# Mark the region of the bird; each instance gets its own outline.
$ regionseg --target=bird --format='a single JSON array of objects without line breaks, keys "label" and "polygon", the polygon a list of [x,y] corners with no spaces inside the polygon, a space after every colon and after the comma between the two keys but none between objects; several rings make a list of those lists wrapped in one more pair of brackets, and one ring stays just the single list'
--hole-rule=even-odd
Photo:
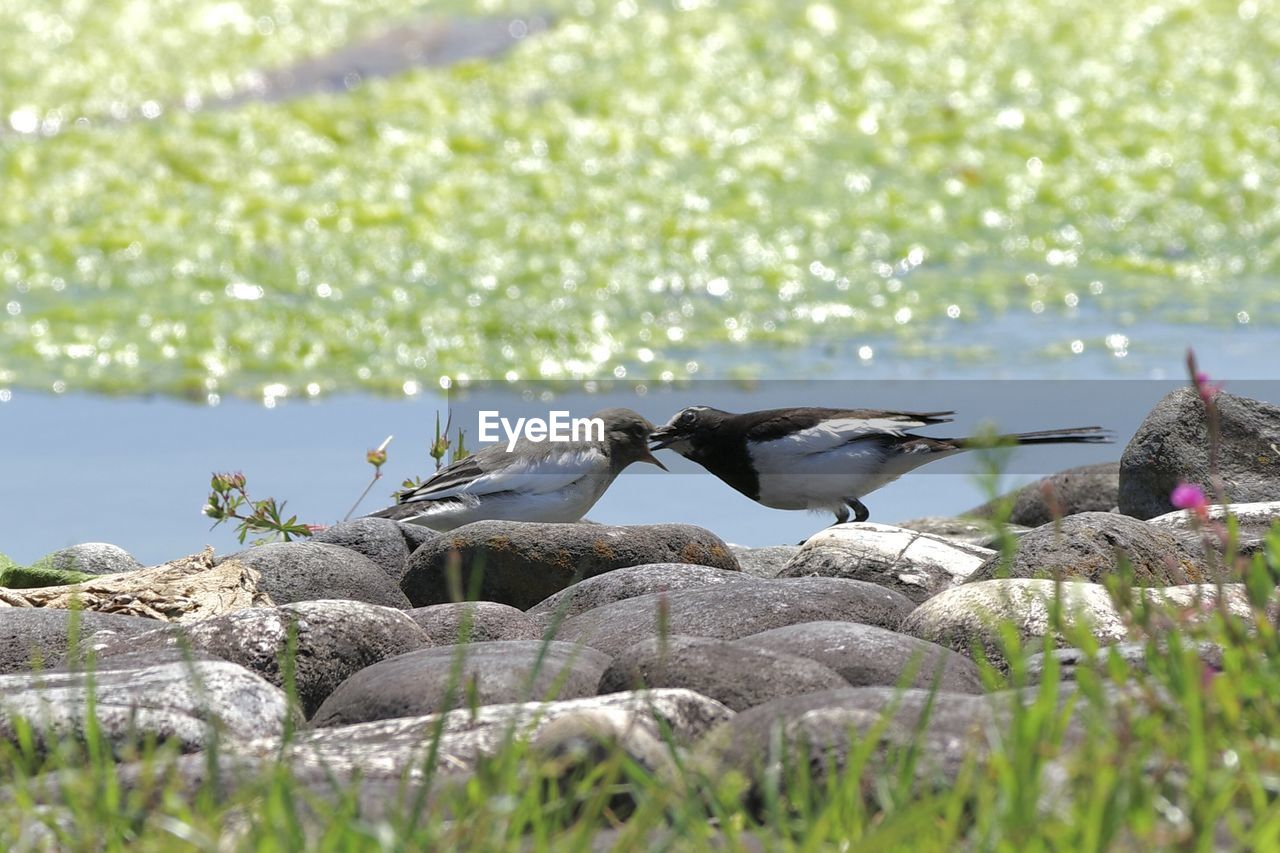
[{"label": "bird", "polygon": [[603,440],[551,441],[535,442],[522,437],[510,447],[499,441],[445,467],[421,484],[397,493],[395,504],[368,516],[387,518],[445,531],[476,521],[493,519],[538,522],[572,522],[581,520],[623,470],[634,462],[646,462],[667,470],[647,446],[654,426],[641,415],[627,408],[608,408],[592,415],[603,423]]},{"label": "bird", "polygon": [[747,497],[767,507],[790,510],[826,510],[834,513],[837,524],[848,522],[851,510],[855,521],[866,522],[871,515],[861,498],[924,464],[968,450],[1002,444],[1108,443],[1112,437],[1098,426],[1021,433],[992,437],[936,438],[911,434],[909,430],[951,422],[955,411],[919,412],[801,407],[732,413],[705,406],[686,407],[650,435],[652,450],[668,448],[693,461]]}]

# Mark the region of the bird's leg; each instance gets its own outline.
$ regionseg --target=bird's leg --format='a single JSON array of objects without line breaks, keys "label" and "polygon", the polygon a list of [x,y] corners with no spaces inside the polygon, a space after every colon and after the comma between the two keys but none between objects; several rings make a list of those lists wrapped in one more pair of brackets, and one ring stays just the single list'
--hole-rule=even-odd
[{"label": "bird's leg", "polygon": [[869,511],[865,505],[857,498],[845,499],[848,506],[854,511],[854,522],[864,522],[868,520],[869,516]]},{"label": "bird's leg", "polygon": [[844,506],[840,506],[835,511],[836,519],[833,525],[842,524],[848,521],[849,514],[848,509]]}]

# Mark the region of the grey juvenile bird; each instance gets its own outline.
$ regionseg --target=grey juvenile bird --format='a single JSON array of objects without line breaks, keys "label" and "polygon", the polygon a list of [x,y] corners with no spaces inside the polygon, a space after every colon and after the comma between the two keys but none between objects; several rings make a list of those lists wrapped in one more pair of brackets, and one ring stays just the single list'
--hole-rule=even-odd
[{"label": "grey juvenile bird", "polygon": [[[870,518],[862,497],[933,460],[991,444],[991,439],[971,438],[943,439],[910,434],[907,430],[949,422],[953,412],[916,413],[861,409],[789,408],[735,414],[700,405],[684,409],[651,435],[653,449],[669,448],[697,463],[746,496],[766,506],[779,509],[832,511],[838,524],[848,520],[851,509],[856,522]],[[1110,437],[1097,426],[1004,435],[995,441],[1017,445],[1110,442]]]},{"label": "grey juvenile bird", "polygon": [[647,462],[666,469],[652,454],[647,443],[654,426],[636,412],[625,408],[608,408],[594,414],[604,423],[604,441],[534,442],[522,437],[509,452],[502,443],[488,446],[448,466],[417,487],[398,493],[396,505],[371,514],[446,531],[474,521],[490,519],[548,522],[578,522],[600,498],[620,472],[633,462]]}]

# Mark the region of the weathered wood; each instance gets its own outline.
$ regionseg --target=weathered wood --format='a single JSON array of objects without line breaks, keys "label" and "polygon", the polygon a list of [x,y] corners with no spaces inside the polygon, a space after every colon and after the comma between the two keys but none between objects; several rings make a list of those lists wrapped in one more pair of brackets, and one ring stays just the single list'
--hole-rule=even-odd
[{"label": "weathered wood", "polygon": [[0,607],[39,607],[69,609],[75,607],[89,611],[146,617],[165,622],[192,622],[248,607],[273,606],[270,597],[258,588],[260,573],[232,558],[214,566],[213,548],[207,546],[201,553],[181,558],[160,566],[129,572],[98,576],[83,583],[25,589],[0,588]]}]

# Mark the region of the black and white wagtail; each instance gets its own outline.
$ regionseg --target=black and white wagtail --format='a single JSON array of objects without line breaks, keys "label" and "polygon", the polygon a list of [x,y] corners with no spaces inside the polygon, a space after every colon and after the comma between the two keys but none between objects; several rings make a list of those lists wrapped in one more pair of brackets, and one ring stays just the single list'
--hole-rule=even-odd
[{"label": "black and white wagtail", "polygon": [[861,409],[789,408],[734,414],[703,406],[687,407],[651,435],[652,449],[668,448],[697,463],[746,496],[768,507],[792,510],[830,510],[839,524],[847,521],[851,510],[855,521],[867,521],[870,513],[860,499],[923,464],[961,452],[994,444],[1106,443],[1112,439],[1098,427],[1070,428],[983,438],[941,439],[910,434],[907,430],[949,422],[954,412],[898,412]]},{"label": "black and white wagtail", "polygon": [[647,462],[667,470],[647,446],[654,426],[633,410],[612,407],[592,415],[604,422],[603,440],[536,442],[521,437],[509,451],[503,443],[486,446],[472,455],[452,463],[415,488],[396,494],[397,504],[369,515],[422,525],[438,530],[448,530],[475,521],[492,519],[547,522],[579,521],[604,493],[620,472],[633,462]]}]

